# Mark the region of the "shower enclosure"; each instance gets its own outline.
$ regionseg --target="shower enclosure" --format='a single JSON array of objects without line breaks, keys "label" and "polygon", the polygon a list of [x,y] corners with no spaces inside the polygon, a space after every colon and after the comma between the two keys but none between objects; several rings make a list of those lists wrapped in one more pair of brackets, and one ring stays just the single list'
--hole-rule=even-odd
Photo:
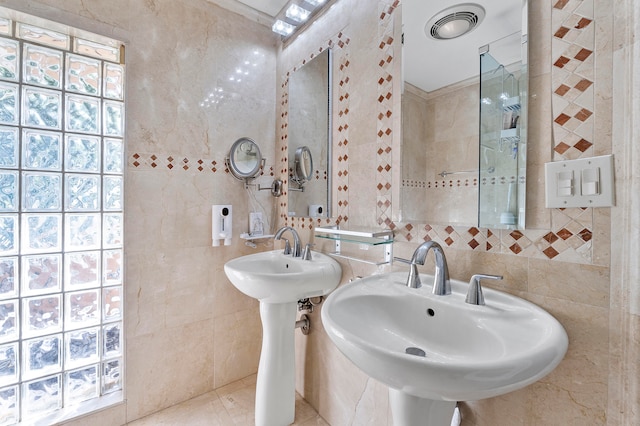
[{"label": "shower enclosure", "polygon": [[[527,105],[528,80],[526,46],[526,37],[518,32],[480,49],[480,108],[479,203],[478,218],[479,226],[487,228],[510,229],[525,229],[525,200]],[[509,58],[518,58],[514,62]],[[518,51],[514,52],[514,45]]]}]

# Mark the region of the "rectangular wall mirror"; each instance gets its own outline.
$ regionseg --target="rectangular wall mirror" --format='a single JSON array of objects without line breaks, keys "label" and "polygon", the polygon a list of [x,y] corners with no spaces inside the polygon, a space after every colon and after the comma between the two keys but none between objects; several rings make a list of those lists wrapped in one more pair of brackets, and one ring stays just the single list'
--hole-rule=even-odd
[{"label": "rectangular wall mirror", "polygon": [[288,83],[288,159],[289,170],[288,183],[288,215],[294,217],[331,217],[331,181],[331,113],[331,84],[332,70],[331,50],[327,49],[291,73]]},{"label": "rectangular wall mirror", "polygon": [[[462,4],[449,0],[402,0],[402,29],[403,35],[402,66],[403,70],[401,170],[393,176],[400,181],[394,193],[393,220],[405,223],[443,223],[457,225],[515,229],[524,227],[524,214],[526,159],[526,108],[511,110],[506,103],[517,101],[519,106],[526,105],[527,74],[527,0],[482,0]],[[485,68],[482,89],[480,74],[481,49],[487,47],[496,58],[499,70]],[[453,16],[468,19],[459,26],[446,24]],[[458,35],[455,28],[473,28],[469,33]],[[490,99],[495,110],[490,116],[490,108],[481,106]],[[514,121],[504,128],[507,114]],[[484,143],[480,141],[480,133],[485,133]],[[518,128],[510,128],[514,122]]]}]

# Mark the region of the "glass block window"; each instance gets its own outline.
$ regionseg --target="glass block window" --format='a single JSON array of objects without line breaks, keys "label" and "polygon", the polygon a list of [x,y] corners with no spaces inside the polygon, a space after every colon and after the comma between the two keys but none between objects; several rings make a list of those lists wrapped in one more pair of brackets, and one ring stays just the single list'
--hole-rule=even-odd
[{"label": "glass block window", "polygon": [[46,422],[46,418],[68,408],[77,411],[78,404],[122,391],[123,329],[122,301],[123,291],[123,222],[124,122],[125,115],[124,86],[125,67],[121,62],[121,50],[117,42],[101,44],[61,32],[22,22],[14,22],[0,17],[0,425]]}]

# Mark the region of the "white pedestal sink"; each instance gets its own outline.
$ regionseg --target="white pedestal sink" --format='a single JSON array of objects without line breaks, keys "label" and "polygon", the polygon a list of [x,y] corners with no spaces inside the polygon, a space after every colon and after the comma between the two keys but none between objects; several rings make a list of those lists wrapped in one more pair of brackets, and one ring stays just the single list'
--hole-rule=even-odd
[{"label": "white pedestal sink", "polygon": [[295,415],[295,360],[294,337],[297,303],[301,299],[326,295],[336,288],[341,279],[341,267],[334,259],[321,253],[313,252],[311,261],[282,254],[281,249],[244,256],[227,262],[224,267],[227,276],[234,286],[247,295],[260,301],[260,311],[263,329],[263,339],[256,388],[255,422],[257,426],[287,425],[293,423]]},{"label": "white pedestal sink", "polygon": [[[561,324],[543,309],[523,299],[490,289],[484,289],[485,306],[465,304],[468,283],[451,280],[452,295],[433,296],[430,284],[416,290],[405,286],[407,273],[394,273],[368,277],[343,286],[331,294],[325,302],[322,311],[323,324],[331,340],[353,363],[370,376],[388,385],[394,424],[405,426],[449,426],[457,401],[474,400],[492,397],[520,389],[538,380],[553,370],[565,355],[568,345],[567,335]],[[431,283],[434,277],[420,274],[423,283]]]}]

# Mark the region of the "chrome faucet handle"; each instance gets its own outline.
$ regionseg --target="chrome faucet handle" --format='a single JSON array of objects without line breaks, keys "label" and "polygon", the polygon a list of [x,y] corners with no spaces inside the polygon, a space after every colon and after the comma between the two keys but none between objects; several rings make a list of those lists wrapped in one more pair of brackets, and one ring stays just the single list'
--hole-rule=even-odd
[{"label": "chrome faucet handle", "polygon": [[283,253],[285,255],[290,255],[292,252],[289,240],[288,239],[284,239],[285,243],[285,245]]},{"label": "chrome faucet handle", "polygon": [[469,287],[465,301],[467,303],[475,305],[485,305],[484,297],[482,292],[481,279],[503,280],[503,276],[483,274],[476,274],[471,277],[469,284]]},{"label": "chrome faucet handle", "polygon": [[315,244],[309,243],[308,242],[305,246],[304,250],[303,248],[302,256],[303,260],[312,260],[311,249],[311,247],[315,246]]},{"label": "chrome faucet handle", "polygon": [[398,261],[410,265],[410,270],[407,281],[406,285],[410,288],[418,288],[422,287],[422,285],[417,267],[416,260],[410,260],[398,257],[394,257],[394,261]]},{"label": "chrome faucet handle", "polygon": [[419,273],[417,266],[417,264],[413,262],[410,262],[410,271],[407,280],[407,287],[416,289],[422,287],[422,283],[420,278]]}]

